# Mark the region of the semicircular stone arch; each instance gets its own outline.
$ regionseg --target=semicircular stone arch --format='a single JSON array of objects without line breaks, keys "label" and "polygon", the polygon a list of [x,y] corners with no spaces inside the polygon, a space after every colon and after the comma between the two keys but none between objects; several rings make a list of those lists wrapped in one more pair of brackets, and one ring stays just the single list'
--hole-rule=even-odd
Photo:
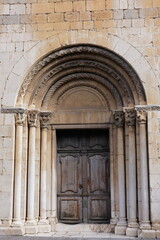
[{"label": "semicircular stone arch", "polygon": [[[126,73],[126,84],[132,85],[132,93],[133,95],[142,90],[145,97],[145,101],[148,104],[158,104],[159,100],[159,94],[157,81],[155,75],[150,66],[141,53],[132,46],[126,42],[115,36],[109,35],[99,32],[87,31],[82,34],[75,31],[70,31],[72,32],[61,33],[54,36],[42,42],[37,43],[34,47],[24,54],[14,67],[10,73],[6,81],[4,92],[2,100],[2,106],[14,106],[27,107],[27,103],[19,100],[20,95],[24,96],[28,90],[28,83],[33,79],[39,79],[39,71],[43,69],[43,74],[51,74],[49,70],[52,70],[52,64],[49,64],[50,60],[52,57],[56,58],[63,54],[64,57],[65,48],[70,46],[79,45],[79,49],[86,48],[88,44],[88,46],[100,46],[99,52],[103,51],[102,55],[105,54],[104,49],[108,51],[107,58],[112,59],[112,63],[117,61],[116,60],[118,56],[117,68],[119,66],[121,69],[119,72],[120,74],[122,69],[124,70],[123,74]],[[102,70],[104,62],[98,62],[99,66],[98,71],[102,73],[102,72],[107,74],[107,70]],[[14,86],[15,90],[10,95],[10,89],[9,86],[15,79],[15,84]],[[113,73],[110,74],[110,67],[108,63],[108,73],[110,76],[115,75],[114,68],[111,67]],[[127,74],[130,79],[138,79],[138,82],[135,83],[131,81],[127,82]],[[88,47],[88,55],[92,55],[92,48]],[[94,61],[90,61],[90,65],[89,68],[94,68]],[[142,104],[145,102],[140,98],[135,104],[139,103]],[[48,68],[45,73],[44,67],[47,63]],[[97,50],[93,53],[98,57]],[[11,98],[9,100],[7,96],[9,93]],[[137,96],[133,98],[136,99],[141,96]],[[115,76],[117,79],[121,76]],[[33,95],[33,92],[30,92],[30,95]],[[123,91],[125,86],[123,84]],[[46,54],[47,51],[50,54]],[[148,71],[150,73],[148,76]],[[141,88],[139,85],[140,82]],[[28,102],[30,101],[28,98]]]}]

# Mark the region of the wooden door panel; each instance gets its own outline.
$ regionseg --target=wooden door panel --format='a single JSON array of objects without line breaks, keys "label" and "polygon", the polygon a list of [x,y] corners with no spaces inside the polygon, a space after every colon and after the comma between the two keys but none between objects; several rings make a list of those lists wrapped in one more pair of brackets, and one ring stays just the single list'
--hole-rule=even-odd
[{"label": "wooden door panel", "polygon": [[87,146],[88,150],[104,150],[104,149],[108,151],[109,147],[109,142],[108,135],[106,131],[92,131],[88,134],[87,139]]},{"label": "wooden door panel", "polygon": [[59,220],[61,222],[75,223],[82,222],[82,198],[70,197],[60,197],[62,198],[58,198]]},{"label": "wooden door panel", "polygon": [[61,151],[68,150],[76,150],[80,149],[80,139],[78,135],[73,133],[74,132],[68,131],[64,131],[66,132],[60,132],[58,135],[58,150],[63,150]]},{"label": "wooden door panel", "polygon": [[71,132],[67,130],[68,131],[61,131],[57,134],[58,138],[58,156],[57,160],[58,174],[58,218],[60,222],[69,223],[87,222],[102,223],[108,222],[110,218],[110,214],[109,171],[109,156],[108,149],[109,145],[108,136],[108,132],[90,130],[87,131],[81,130]]},{"label": "wooden door panel", "polygon": [[61,184],[60,185],[59,193],[68,193],[66,192],[78,193],[79,191],[79,185],[81,181],[81,173],[80,175],[81,169],[79,156],[71,155],[72,154],[64,155],[61,154],[59,157],[60,177]]},{"label": "wooden door panel", "polygon": [[91,193],[104,193],[108,191],[108,184],[109,176],[107,176],[108,171],[107,170],[107,157],[106,155],[98,154],[93,154],[89,156],[88,155],[89,165],[89,188],[88,192]]},{"label": "wooden door panel", "polygon": [[110,209],[109,198],[107,198],[103,196],[104,197],[89,197],[88,200],[88,207],[89,205],[88,212],[88,218],[89,222],[98,222],[100,223],[109,222],[110,218]]}]

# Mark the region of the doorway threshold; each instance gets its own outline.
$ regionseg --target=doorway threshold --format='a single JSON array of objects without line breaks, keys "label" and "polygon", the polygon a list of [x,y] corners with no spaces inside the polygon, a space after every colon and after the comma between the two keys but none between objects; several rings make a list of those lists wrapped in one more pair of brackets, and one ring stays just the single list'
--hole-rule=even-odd
[{"label": "doorway threshold", "polygon": [[[95,240],[99,239],[103,240],[107,239],[122,240],[122,239],[129,240],[135,240],[139,238],[125,236],[117,235],[116,235],[112,232],[111,231],[111,225],[109,224],[69,224],[57,223],[55,227],[55,232],[45,233],[38,233],[33,235],[29,234],[25,234],[25,236],[29,237],[30,236],[35,237],[35,238],[32,239],[36,240],[36,237],[39,237],[40,237],[40,240],[48,240],[51,236],[53,240]],[[25,240],[25,238],[22,239]],[[26,239],[29,240],[29,239],[30,238]]]}]

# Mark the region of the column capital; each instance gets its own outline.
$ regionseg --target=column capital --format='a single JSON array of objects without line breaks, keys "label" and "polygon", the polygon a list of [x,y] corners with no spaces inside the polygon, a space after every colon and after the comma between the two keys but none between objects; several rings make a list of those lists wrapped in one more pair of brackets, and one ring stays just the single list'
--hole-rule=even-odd
[{"label": "column capital", "polygon": [[138,110],[137,111],[137,122],[140,124],[146,124],[147,118],[147,112],[146,111]]},{"label": "column capital", "polygon": [[39,111],[37,110],[29,110],[28,113],[28,122],[29,126],[33,127],[37,127],[37,122]]},{"label": "column capital", "polygon": [[128,126],[134,126],[136,123],[136,113],[135,109],[126,109],[125,111],[126,119],[125,119]]},{"label": "column capital", "polygon": [[19,112],[15,114],[15,121],[16,125],[23,126],[24,123],[26,119],[26,114],[24,113],[19,113]]},{"label": "column capital", "polygon": [[48,123],[52,115],[52,113],[50,112],[41,112],[40,114],[40,118],[41,128],[47,128],[48,127]]},{"label": "column capital", "polygon": [[120,127],[122,128],[124,125],[125,115],[123,111],[116,111],[113,113],[114,121],[114,122],[117,128],[121,128]]}]

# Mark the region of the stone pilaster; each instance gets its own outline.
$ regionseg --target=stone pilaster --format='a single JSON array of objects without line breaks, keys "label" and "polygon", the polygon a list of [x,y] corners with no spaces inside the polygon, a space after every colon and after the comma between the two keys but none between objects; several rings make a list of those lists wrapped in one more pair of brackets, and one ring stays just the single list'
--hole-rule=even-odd
[{"label": "stone pilaster", "polygon": [[129,202],[129,213],[128,226],[126,231],[126,235],[131,236],[137,236],[138,232],[137,213],[137,195],[136,176],[136,138],[135,134],[136,116],[136,111],[133,109],[126,109],[125,113],[126,115],[126,123],[128,126],[129,137],[128,138],[129,141],[128,146],[129,150],[128,148],[129,153],[128,162],[129,169],[128,170],[128,179]]},{"label": "stone pilaster", "polygon": [[117,225],[115,228],[115,233],[119,235],[125,235],[126,231],[126,225],[127,227],[126,218],[126,203],[125,194],[126,196],[125,189],[125,173],[124,146],[124,122],[125,116],[123,111],[115,111],[113,117],[114,115],[114,121],[117,128],[117,152],[118,170],[118,184],[119,208],[119,217]]}]

